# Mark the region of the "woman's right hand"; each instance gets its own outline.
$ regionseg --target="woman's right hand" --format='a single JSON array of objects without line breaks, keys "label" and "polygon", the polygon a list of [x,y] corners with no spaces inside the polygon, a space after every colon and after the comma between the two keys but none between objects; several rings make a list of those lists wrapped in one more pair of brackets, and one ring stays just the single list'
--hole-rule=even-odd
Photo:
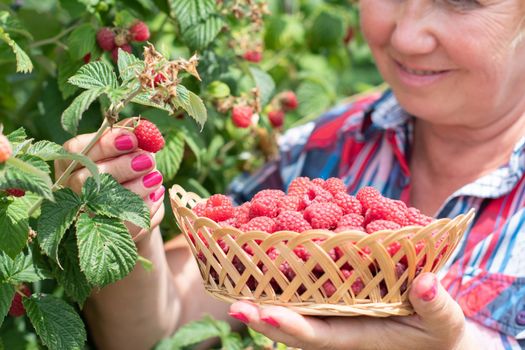
[{"label": "woman's right hand", "polygon": [[[138,149],[136,136],[130,131],[122,128],[112,128],[107,130],[86,155],[97,164],[100,173],[109,173],[123,186],[143,198],[150,211],[151,225],[149,230],[142,229],[130,223],[126,223],[131,235],[136,242],[142,239],[161,223],[164,215],[164,208],[163,201],[165,189],[162,185],[162,174],[156,170],[154,155],[148,152]],[[64,185],[79,193],[85,180],[91,176],[89,170],[83,167],[77,167]],[[80,153],[96,134],[82,134],[66,142],[63,147],[69,152]],[[71,162],[61,160],[55,162],[55,175],[58,179]]]}]

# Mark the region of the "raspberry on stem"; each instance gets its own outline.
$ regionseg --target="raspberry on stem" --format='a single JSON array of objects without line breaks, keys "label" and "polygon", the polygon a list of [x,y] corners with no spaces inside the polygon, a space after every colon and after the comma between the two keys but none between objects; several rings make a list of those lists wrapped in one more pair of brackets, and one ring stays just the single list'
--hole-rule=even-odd
[{"label": "raspberry on stem", "polygon": [[6,136],[0,134],[0,164],[4,163],[11,157],[12,153],[12,148]]},{"label": "raspberry on stem", "polygon": [[[9,315],[13,317],[16,317],[23,316],[26,312],[22,302],[23,298],[21,294],[17,291],[13,297],[9,311]],[[23,284],[19,286],[19,291],[27,297],[31,296],[31,291],[27,285]]]},{"label": "raspberry on stem", "polygon": [[155,124],[145,119],[141,119],[138,123],[134,130],[134,133],[137,138],[138,142],[138,147],[146,151],[150,152],[155,153],[161,150],[165,146],[165,141],[160,131]]},{"label": "raspberry on stem", "polygon": [[252,117],[254,113],[253,108],[249,106],[235,106],[232,110],[232,121],[235,126],[239,128],[247,128],[251,125],[252,121]]},{"label": "raspberry on stem", "polygon": [[139,21],[132,26],[131,26],[129,30],[133,41],[141,42],[146,41],[150,38],[150,34],[148,26],[143,22]]},{"label": "raspberry on stem", "polygon": [[96,37],[98,45],[105,51],[112,51],[115,47],[115,37],[116,35],[111,28],[107,27],[104,27],[99,30]]}]

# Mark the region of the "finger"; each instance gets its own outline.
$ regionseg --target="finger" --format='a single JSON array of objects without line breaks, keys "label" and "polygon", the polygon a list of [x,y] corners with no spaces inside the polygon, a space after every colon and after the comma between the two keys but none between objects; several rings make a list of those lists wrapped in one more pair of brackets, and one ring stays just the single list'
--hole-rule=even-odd
[{"label": "finger", "polygon": [[151,220],[149,229],[143,229],[130,223],[125,223],[132,236],[135,242],[138,242],[151,233],[153,229],[157,227],[162,221],[164,216],[165,210],[163,200],[165,192],[165,188],[162,186],[155,191],[146,197],[145,201],[146,205],[150,208],[150,214]]},{"label": "finger", "polygon": [[123,184],[124,187],[138,195],[143,198],[147,197],[161,187],[163,179],[162,175],[159,171],[155,170],[141,177],[134,179]]},{"label": "finger", "polygon": [[243,321],[256,331],[261,333],[274,340],[290,346],[305,349],[336,349],[330,341],[333,339],[332,330],[328,323],[322,319],[311,317],[305,317],[287,308],[275,306],[271,306],[260,308],[255,304],[244,302],[238,302],[231,305],[230,310],[230,315]]},{"label": "finger", "polygon": [[446,335],[450,337],[452,331],[462,332],[464,327],[464,315],[460,307],[440,284],[436,275],[432,273],[423,273],[415,279],[409,293],[409,299],[422,322],[422,326],[438,335]]},{"label": "finger", "polygon": [[[149,173],[154,168],[155,164],[153,157],[150,153],[140,151],[132,153],[120,156],[120,157],[98,163],[97,165],[100,173],[106,173],[111,175],[120,183],[124,183],[141,177]],[[72,173],[68,181],[68,185],[76,192],[80,192],[84,182],[91,174],[89,170],[85,168],[82,168]]]}]

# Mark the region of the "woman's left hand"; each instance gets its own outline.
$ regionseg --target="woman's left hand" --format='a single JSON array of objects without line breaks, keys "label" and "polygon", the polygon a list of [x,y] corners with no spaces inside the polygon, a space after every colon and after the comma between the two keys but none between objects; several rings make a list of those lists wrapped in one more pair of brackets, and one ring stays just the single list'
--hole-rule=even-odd
[{"label": "woman's left hand", "polygon": [[274,306],[260,307],[251,303],[240,301],[230,306],[230,315],[246,323],[249,327],[273,340],[295,347],[307,350],[312,349],[318,350],[327,349],[339,350],[366,349],[433,349],[469,349],[465,328],[465,318],[460,307],[440,284],[436,276],[431,273],[424,273],[416,278],[409,293],[409,298],[417,314],[410,316],[399,316],[384,318],[362,317],[326,317],[326,318],[303,316],[287,308]]}]

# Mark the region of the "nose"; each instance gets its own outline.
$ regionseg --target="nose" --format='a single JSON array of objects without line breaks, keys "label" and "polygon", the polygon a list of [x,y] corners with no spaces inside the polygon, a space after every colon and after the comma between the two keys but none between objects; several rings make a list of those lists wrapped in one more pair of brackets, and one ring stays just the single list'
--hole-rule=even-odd
[{"label": "nose", "polygon": [[428,1],[416,0],[405,0],[400,3],[397,9],[395,24],[390,40],[393,48],[400,53],[406,55],[420,55],[429,53],[436,49],[438,42],[436,29],[438,28],[435,23],[432,5]]}]

